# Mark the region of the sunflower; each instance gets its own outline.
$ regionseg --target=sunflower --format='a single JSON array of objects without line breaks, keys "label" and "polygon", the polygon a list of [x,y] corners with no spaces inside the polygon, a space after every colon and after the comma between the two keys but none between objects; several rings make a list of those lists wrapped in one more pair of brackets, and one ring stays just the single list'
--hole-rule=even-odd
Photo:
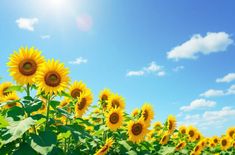
[{"label": "sunflower", "polygon": [[74,81],[74,83],[70,86],[69,91],[70,95],[75,99],[81,96],[79,95],[87,90],[87,89],[86,85],[81,81],[77,82],[79,81]]},{"label": "sunflower", "polygon": [[10,93],[13,93],[6,90],[12,86],[14,85],[10,82],[5,82],[1,84],[0,85],[0,98],[4,98],[6,96]]},{"label": "sunflower", "polygon": [[153,107],[149,104],[147,104],[147,103],[143,105],[141,109],[141,116],[147,125],[148,126],[150,126],[151,120],[153,119],[154,115]]},{"label": "sunflower", "polygon": [[220,138],[218,136],[214,136],[213,135],[212,140],[215,144],[218,144],[220,142]]},{"label": "sunflower", "polygon": [[232,139],[233,139],[233,137],[235,134],[235,127],[231,127],[227,129],[226,134],[226,135]]},{"label": "sunflower", "polygon": [[105,89],[101,91],[99,95],[99,100],[104,101],[108,101],[108,100],[112,93],[111,92],[109,89]]},{"label": "sunflower", "polygon": [[10,56],[9,60],[11,60],[6,64],[9,66],[9,70],[10,74],[14,79],[16,82],[22,85],[25,84],[30,84],[34,83],[33,79],[34,79],[38,71],[38,70],[44,62],[45,62],[44,57],[41,56],[41,52],[33,47],[32,46],[29,50],[26,46],[26,48],[21,47],[18,52],[14,51],[14,53]]},{"label": "sunflower", "polygon": [[64,98],[60,103],[59,108],[65,108],[69,113],[71,110],[72,109],[68,106],[66,105],[69,105],[70,101],[70,99],[68,98]]},{"label": "sunflower", "polygon": [[169,132],[165,132],[162,137],[159,143],[162,145],[164,145],[168,143],[170,136]]},{"label": "sunflower", "polygon": [[111,129],[109,130],[116,131],[121,125],[122,127],[123,119],[123,114],[122,109],[118,108],[112,108],[106,115],[106,125]]},{"label": "sunflower", "polygon": [[153,128],[157,131],[158,131],[163,128],[161,127],[163,126],[161,122],[159,121],[158,121],[153,124]]},{"label": "sunflower", "polygon": [[196,145],[193,150],[194,153],[199,155],[199,153],[200,155],[203,148],[202,145]]},{"label": "sunflower", "polygon": [[196,140],[199,141],[202,139],[202,135],[198,130],[196,133],[197,135]]},{"label": "sunflower", "polygon": [[186,142],[185,141],[181,141],[176,145],[175,150],[177,151],[181,150],[186,146]]},{"label": "sunflower", "polygon": [[140,118],[141,119],[136,120],[138,121],[132,121],[134,120],[129,121],[128,126],[128,130],[129,140],[135,143],[138,143],[144,140],[145,135],[146,137],[147,131],[147,130],[144,120]]},{"label": "sunflower", "polygon": [[108,138],[106,141],[105,145],[94,154],[97,155],[103,155],[107,154],[107,153],[112,146],[114,142],[115,141],[111,138]]},{"label": "sunflower", "polygon": [[209,143],[210,148],[213,148],[217,145],[212,141],[214,140],[210,140]]},{"label": "sunflower", "polygon": [[114,94],[110,96],[108,100],[108,109],[115,108],[115,107],[119,108],[119,106],[122,110],[123,109],[125,108],[125,103],[123,97],[122,97],[117,94]]},{"label": "sunflower", "polygon": [[230,148],[231,144],[230,138],[231,137],[225,136],[221,138],[220,142],[221,150],[228,150],[226,149]]},{"label": "sunflower", "polygon": [[75,116],[78,117],[82,117],[82,116],[86,111],[92,102],[93,101],[93,97],[91,92],[90,90],[82,93],[81,93],[79,98],[76,104],[75,105]]},{"label": "sunflower", "polygon": [[132,116],[134,117],[138,115],[140,111],[139,110],[138,108],[135,108],[131,113]]},{"label": "sunflower", "polygon": [[189,126],[187,130],[187,134],[189,138],[190,141],[195,141],[197,137],[197,129],[195,127],[191,126]]},{"label": "sunflower", "polygon": [[182,134],[186,134],[187,129],[185,125],[184,127],[183,125],[179,127],[179,132]]},{"label": "sunflower", "polygon": [[48,60],[47,62],[43,63],[42,67],[41,67],[36,76],[36,78],[35,82],[36,82],[38,86],[40,91],[44,92],[47,94],[49,93],[50,95],[60,93],[66,89],[70,79],[69,78],[68,74],[69,72],[67,68],[65,68],[63,63],[61,63],[57,60],[51,59],[53,60]]},{"label": "sunflower", "polygon": [[169,115],[167,121],[167,127],[169,134],[172,134],[174,131],[176,127],[176,119],[173,115]]},{"label": "sunflower", "polygon": [[7,95],[3,98],[3,99],[4,102],[8,102],[9,103],[5,105],[4,108],[8,108],[6,109],[11,108],[15,106],[20,106],[20,102],[19,104],[16,100],[19,100],[20,99],[17,95],[16,93],[11,93]]}]

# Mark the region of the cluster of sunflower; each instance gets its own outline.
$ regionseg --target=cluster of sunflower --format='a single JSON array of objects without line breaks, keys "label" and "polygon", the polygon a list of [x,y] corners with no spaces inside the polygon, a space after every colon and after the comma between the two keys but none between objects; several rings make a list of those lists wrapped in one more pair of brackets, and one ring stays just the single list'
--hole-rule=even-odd
[{"label": "cluster of sunflower", "polygon": [[193,155],[202,154],[235,154],[235,128],[229,128],[226,133],[220,137],[216,136],[210,137],[204,137],[196,127],[192,126],[181,126],[177,128],[176,123],[176,119],[173,115],[169,115],[166,121],[162,123],[158,121],[152,124],[154,117],[153,107],[148,103],[144,103],[142,107],[135,109],[129,114],[125,112],[125,101],[122,96],[107,89],[101,91],[99,97],[98,104],[93,105],[93,95],[90,89],[81,81],[77,81],[71,82],[69,75],[69,69],[64,66],[60,61],[52,59],[47,60],[41,55],[41,51],[33,47],[29,48],[23,47],[11,55],[7,64],[9,68],[9,72],[16,83],[4,82],[0,84],[0,154],[28,154],[32,155],[37,154],[93,154],[97,155],[112,154],[128,154],[132,155],[139,154],[189,154]]}]

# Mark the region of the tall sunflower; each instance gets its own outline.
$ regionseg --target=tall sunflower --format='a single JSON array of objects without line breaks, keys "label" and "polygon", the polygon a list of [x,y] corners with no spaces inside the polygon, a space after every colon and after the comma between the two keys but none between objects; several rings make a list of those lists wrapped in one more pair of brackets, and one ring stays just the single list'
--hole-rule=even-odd
[{"label": "tall sunflower", "polygon": [[48,60],[47,62],[43,63],[42,67],[41,67],[36,76],[35,82],[36,82],[38,86],[40,91],[44,92],[47,94],[51,94],[49,95],[60,93],[66,89],[70,79],[68,75],[69,71],[67,68],[65,68],[63,63],[61,63],[57,60],[51,59],[53,60]]},{"label": "tall sunflower", "polygon": [[145,103],[142,107],[141,110],[142,114],[141,112],[141,116],[145,122],[148,127],[149,127],[152,119],[153,119],[154,115],[153,107],[149,104]]},{"label": "tall sunflower", "polygon": [[9,59],[10,61],[6,64],[9,66],[9,70],[10,74],[16,82],[22,85],[25,84],[31,84],[34,82],[33,80],[35,77],[38,71],[38,70],[44,62],[45,62],[44,57],[41,56],[41,52],[33,47],[29,48],[22,48],[24,47],[20,48],[18,52],[14,51],[13,55],[12,53]]},{"label": "tall sunflower", "polygon": [[115,141],[111,138],[108,138],[106,141],[105,145],[96,152],[95,155],[103,155],[107,154],[109,150],[112,146],[114,142]]},{"label": "tall sunflower", "polygon": [[103,101],[107,101],[111,95],[112,93],[109,89],[105,89],[101,91],[99,95],[99,100]]},{"label": "tall sunflower", "polygon": [[112,94],[108,100],[108,109],[115,108],[115,107],[118,108],[124,109],[125,107],[125,102],[123,98],[124,97],[122,97],[117,94],[113,94],[113,96]]},{"label": "tall sunflower", "polygon": [[82,116],[86,111],[92,102],[93,100],[92,94],[90,90],[85,92],[84,91],[81,95],[80,93],[80,96],[76,104],[75,105],[75,116],[78,117],[82,117]]},{"label": "tall sunflower", "polygon": [[197,129],[195,127],[191,126],[189,126],[187,130],[187,134],[189,138],[190,141],[195,141],[197,137]]},{"label": "tall sunflower", "polygon": [[118,108],[114,108],[110,110],[106,115],[106,125],[113,131],[115,131],[122,126],[123,120],[123,113],[122,109]]},{"label": "tall sunflower", "polygon": [[5,82],[1,84],[0,85],[0,98],[4,98],[6,96],[10,93],[13,93],[6,90],[12,86],[14,85],[10,82]]},{"label": "tall sunflower", "polygon": [[20,106],[20,102],[19,104],[16,100],[19,100],[20,99],[16,93],[11,93],[7,95],[3,98],[4,103],[5,102],[7,102],[9,103],[5,105],[4,108],[8,109],[13,107],[16,106]]},{"label": "tall sunflower", "polygon": [[129,121],[128,126],[128,130],[129,140],[135,143],[139,143],[139,142],[143,141],[147,133],[147,129],[145,123],[143,119],[139,119],[136,121],[132,121],[134,120]]},{"label": "tall sunflower", "polygon": [[176,145],[175,150],[177,151],[181,150],[186,146],[186,142],[185,141],[181,141]]},{"label": "tall sunflower", "polygon": [[161,138],[160,142],[158,142],[162,145],[164,145],[168,143],[170,136],[169,132],[165,132]]},{"label": "tall sunflower", "polygon": [[80,97],[81,93],[85,92],[87,89],[86,85],[81,81],[77,82],[79,81],[74,81],[74,83],[70,86],[69,91],[70,95],[75,99],[78,99],[76,98]]},{"label": "tall sunflower", "polygon": [[173,115],[169,115],[167,121],[167,125],[168,133],[171,134],[173,133],[176,127],[176,119]]},{"label": "tall sunflower", "polygon": [[231,138],[227,136],[223,136],[220,141],[221,150],[226,150],[230,148],[231,144]]},{"label": "tall sunflower", "polygon": [[233,137],[235,134],[235,127],[231,127],[227,129],[226,134],[226,135],[232,139],[233,139]]},{"label": "tall sunflower", "polygon": [[183,125],[179,127],[179,132],[182,134],[186,134],[187,129],[186,126]]}]

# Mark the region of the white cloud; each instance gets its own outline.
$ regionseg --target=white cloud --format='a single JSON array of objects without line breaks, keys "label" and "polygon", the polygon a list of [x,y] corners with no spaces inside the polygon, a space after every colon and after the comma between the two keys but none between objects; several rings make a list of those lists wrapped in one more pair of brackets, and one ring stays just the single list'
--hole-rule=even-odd
[{"label": "white cloud", "polygon": [[88,61],[89,60],[82,58],[84,57],[79,57],[74,60],[76,61],[69,61],[69,64],[77,64],[78,65],[83,63],[87,63]]},{"label": "white cloud", "polygon": [[19,28],[22,29],[29,30],[30,31],[34,31],[34,27],[38,22],[39,21],[38,18],[20,18],[16,20],[16,22]]},{"label": "white cloud", "polygon": [[175,66],[177,67],[173,68],[173,71],[176,72],[177,72],[184,69],[184,66]]},{"label": "white cloud", "polygon": [[157,64],[156,65],[156,61],[155,63],[154,61],[150,63],[147,67],[143,67],[143,69],[135,71],[130,71],[125,75],[130,76],[142,76],[146,74],[154,74],[160,77],[165,76],[166,72],[163,69],[164,67]]},{"label": "white cloud", "polygon": [[180,107],[180,110],[183,111],[191,111],[197,109],[203,108],[214,107],[216,104],[216,102],[208,100],[202,99],[195,99],[197,100],[193,100],[189,105]]},{"label": "white cloud", "polygon": [[191,39],[185,42],[178,46],[174,47],[171,51],[167,52],[167,58],[169,59],[173,59],[177,60],[182,59],[195,59],[197,58],[199,53],[206,55],[217,52],[224,51],[226,50],[229,45],[233,43],[233,41],[227,33],[223,32],[208,32],[206,36],[204,36],[204,37],[199,34],[197,34],[193,35]]},{"label": "white cloud", "polygon": [[227,90],[226,94],[228,95],[232,95],[235,94],[235,85],[234,85],[230,86],[231,87]]},{"label": "white cloud", "polygon": [[49,35],[41,35],[40,38],[44,40],[45,39],[50,39],[51,36]]},{"label": "white cloud", "polygon": [[144,71],[129,71],[127,74],[127,76],[143,76],[144,75]]},{"label": "white cloud", "polygon": [[224,83],[224,82],[228,83],[234,80],[235,80],[235,73],[230,73],[221,78],[216,79],[216,82],[219,83]]},{"label": "white cloud", "polygon": [[179,125],[183,125],[181,124],[188,125],[194,125],[198,127],[199,128],[203,129],[207,129],[211,127],[212,126],[216,128],[220,128],[223,127],[225,122],[230,121],[235,121],[235,109],[234,109],[230,107],[223,107],[222,109],[214,111],[205,111],[205,112],[201,114],[197,114],[191,115],[187,114],[183,119],[184,120],[179,121]]},{"label": "white cloud", "polygon": [[201,94],[200,95],[200,96],[207,97],[211,97],[224,96],[225,94],[223,90],[220,90],[210,89],[205,92]]}]

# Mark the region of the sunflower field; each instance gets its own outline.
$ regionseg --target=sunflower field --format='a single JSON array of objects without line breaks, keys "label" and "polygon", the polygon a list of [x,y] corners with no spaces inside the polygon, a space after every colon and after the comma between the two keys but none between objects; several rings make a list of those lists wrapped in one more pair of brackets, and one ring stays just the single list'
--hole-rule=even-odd
[{"label": "sunflower field", "polygon": [[10,56],[7,64],[9,73],[15,82],[5,82],[1,81],[0,88],[0,154],[29,155],[39,154],[60,155],[68,154],[73,155],[93,154],[97,155],[112,154],[117,154],[140,155],[145,154],[158,155],[197,155],[201,154],[205,155],[218,154],[235,154],[235,127],[231,127],[221,136],[206,137],[194,126],[177,126],[177,122],[175,116],[169,115],[165,122],[152,122],[154,118],[154,111],[150,103],[144,103],[143,106],[133,110],[131,114],[125,113],[125,101],[123,97],[107,89],[105,89],[100,92],[98,101],[94,101],[92,91],[81,81],[71,81],[69,75],[69,70],[58,60],[51,59],[47,60],[41,55],[41,51],[33,47],[29,48],[23,47],[16,51],[14,51]]}]

